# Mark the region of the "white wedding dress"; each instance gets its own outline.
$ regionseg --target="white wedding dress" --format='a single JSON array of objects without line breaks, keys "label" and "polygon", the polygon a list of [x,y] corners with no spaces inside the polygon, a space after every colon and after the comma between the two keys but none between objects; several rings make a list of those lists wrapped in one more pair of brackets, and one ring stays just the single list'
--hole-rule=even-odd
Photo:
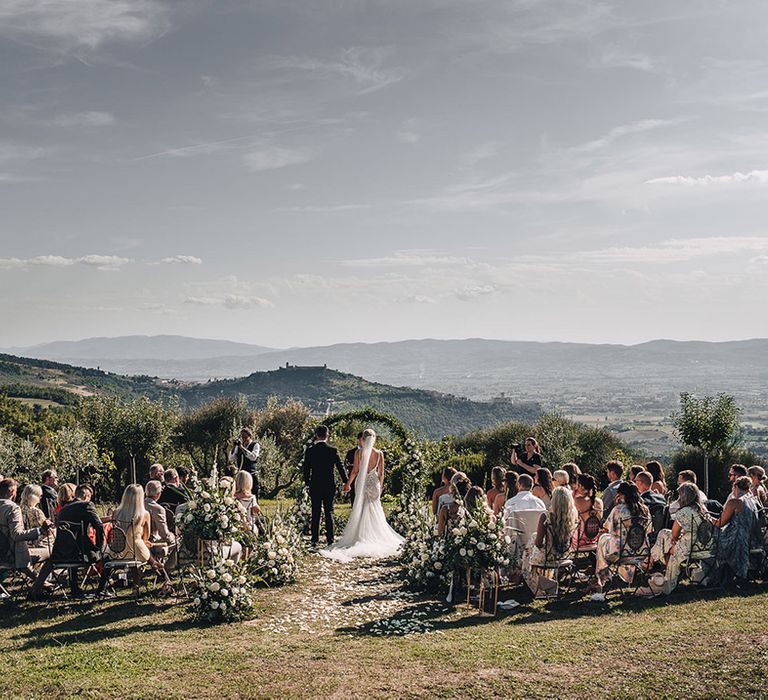
[{"label": "white wedding dress", "polygon": [[[374,438],[368,438],[358,456],[358,473],[355,480],[355,499],[350,518],[339,541],[320,551],[323,556],[340,561],[347,562],[354,558],[383,558],[393,556],[399,551],[404,539],[389,526],[380,500],[381,490],[378,469],[382,454],[373,452]],[[368,467],[373,454],[376,463]]]}]

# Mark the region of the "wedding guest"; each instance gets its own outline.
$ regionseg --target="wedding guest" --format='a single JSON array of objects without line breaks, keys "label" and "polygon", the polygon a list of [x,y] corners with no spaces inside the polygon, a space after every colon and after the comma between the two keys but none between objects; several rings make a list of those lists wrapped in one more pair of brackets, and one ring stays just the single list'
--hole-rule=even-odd
[{"label": "wedding guest", "polygon": [[471,486],[471,482],[463,472],[457,472],[451,480],[451,492],[452,500],[450,504],[445,507],[440,509],[438,513],[437,534],[440,537],[444,537],[451,526],[456,523],[462,506]]},{"label": "wedding guest", "polygon": [[158,463],[155,463],[151,465],[149,472],[149,480],[154,480],[158,481],[162,483],[164,479],[164,468],[162,464]]},{"label": "wedding guest", "polygon": [[532,437],[527,437],[524,443],[524,450],[519,452],[514,448],[511,454],[511,462],[513,466],[522,468],[527,472],[531,474],[535,474],[537,468],[543,464],[540,452],[540,447],[536,439]]},{"label": "wedding guest", "polygon": [[495,515],[487,502],[486,494],[485,494],[480,486],[471,486],[465,498],[465,504],[467,511],[471,514],[477,511],[483,511],[489,518],[491,520],[495,522]]},{"label": "wedding guest", "polygon": [[59,487],[57,494],[57,503],[55,507],[55,515],[57,519],[62,509],[71,503],[76,499],[76,485],[67,481]]},{"label": "wedding guest", "polygon": [[604,507],[604,518],[608,517],[614,505],[614,498],[620,484],[623,483],[624,466],[622,462],[618,460],[610,460],[606,466],[606,472],[608,476],[609,484],[602,494],[602,499]]},{"label": "wedding guest", "polygon": [[[442,485],[434,490],[432,496],[432,511],[434,516],[437,516],[442,504],[444,505],[452,502],[451,489],[451,480],[457,471],[451,467],[445,467],[441,473],[441,481]],[[447,498],[443,499],[444,495]]]},{"label": "wedding guest", "polygon": [[712,548],[711,537],[708,544],[705,538],[698,538],[700,527],[711,527],[708,514],[701,500],[701,494],[696,484],[685,481],[678,490],[678,498],[679,508],[676,519],[671,529],[662,529],[658,534],[656,541],[651,550],[651,557],[654,562],[661,562],[665,564],[664,582],[660,585],[651,579],[648,587],[637,592],[641,595],[661,593],[668,596],[677,585],[682,565],[688,560],[695,541],[697,550],[705,559]]},{"label": "wedding guest", "polygon": [[722,515],[712,523],[715,527],[715,549],[718,566],[723,573],[742,579],[748,578],[750,548],[761,546],[756,506],[753,498],[749,495],[751,480],[746,476],[739,476],[734,480],[732,493],[725,505]]},{"label": "wedding guest", "polygon": [[[187,502],[189,495],[187,491],[181,484],[178,470],[171,468],[164,471],[163,479],[164,483],[160,497],[159,502],[170,507],[173,511],[182,503]],[[158,479],[156,483],[161,483]]]},{"label": "wedding guest", "polygon": [[636,483],[636,478],[639,473],[645,471],[645,467],[641,465],[632,465],[630,468],[630,474],[629,479],[632,483]]},{"label": "wedding guest", "polygon": [[567,463],[561,466],[561,470],[565,471],[569,476],[569,485],[572,490],[574,489],[577,481],[578,476],[582,473],[578,465],[574,463]]},{"label": "wedding guest", "polygon": [[230,461],[236,466],[237,470],[248,472],[252,476],[253,482],[253,493],[258,501],[260,486],[259,484],[257,463],[261,452],[261,446],[254,438],[252,432],[247,428],[243,428],[240,433],[240,437],[234,443],[233,448],[229,456]]},{"label": "wedding guest", "polygon": [[163,486],[159,481],[151,480],[146,485],[144,505],[150,517],[150,526],[149,541],[151,554],[158,560],[166,557],[165,566],[167,571],[174,570],[177,559],[176,550],[176,537],[168,525],[168,517],[166,508],[157,501],[163,492]]},{"label": "wedding guest", "polygon": [[[683,470],[678,473],[677,477],[678,493],[681,486],[686,483],[697,484],[697,477],[694,471],[690,470]],[[680,509],[679,499],[677,499],[669,504],[669,509],[670,517],[674,519],[678,510]],[[702,490],[697,487],[697,491],[701,502],[706,510],[707,500],[707,496]]]},{"label": "wedding guest", "polygon": [[545,595],[557,589],[557,581],[546,576],[537,567],[558,562],[567,556],[570,551],[576,535],[579,519],[570,487],[556,487],[552,493],[549,510],[541,513],[532,546],[524,550],[522,568],[524,580],[534,594],[543,593]]},{"label": "wedding guest", "polygon": [[[509,498],[510,488],[513,493],[516,492],[517,476],[517,472],[504,472],[501,484],[502,488],[495,497],[493,503],[491,503],[491,508],[495,516],[499,515],[503,509],[505,502]],[[510,474],[514,475],[512,479],[510,479]]]},{"label": "wedding guest", "polygon": [[190,473],[188,469],[184,467],[178,467],[176,470],[179,481],[179,486],[183,489],[187,496],[191,494],[188,484]]},{"label": "wedding guest", "polygon": [[563,469],[560,469],[553,472],[553,484],[555,487],[560,486],[570,486],[570,478],[568,472]]},{"label": "wedding guest", "polygon": [[252,532],[258,534],[259,530],[258,525],[259,518],[262,514],[261,509],[252,490],[253,483],[251,475],[247,472],[239,471],[235,479],[235,491],[233,496],[242,508],[244,513],[245,523]]},{"label": "wedding guest", "polygon": [[503,466],[495,466],[491,471],[491,480],[492,488],[486,492],[486,496],[489,507],[493,508],[493,505],[497,497],[505,493],[505,486],[504,482],[506,471]]},{"label": "wedding guest", "polygon": [[[88,484],[81,484],[76,487],[73,500],[59,510],[57,521],[57,533],[51,555],[44,563],[38,575],[30,595],[32,599],[40,598],[45,582],[57,563],[80,561],[87,562],[97,561],[100,557],[104,541],[104,530],[103,525],[91,500],[93,492]],[[70,570],[70,582],[72,597],[82,597],[79,585],[77,571]],[[89,535],[89,531],[94,533],[93,542]],[[74,533],[77,539],[72,539]],[[68,525],[63,528],[64,522]]]},{"label": "wedding guest", "polygon": [[534,495],[544,502],[545,505],[548,509],[550,502],[553,488],[552,475],[549,469],[543,467],[536,470],[534,481],[535,484],[532,490],[533,495]]},{"label": "wedding guest", "polygon": [[518,491],[518,481],[519,475],[516,471],[508,470],[506,474],[506,499],[510,499],[516,495]]},{"label": "wedding guest", "polygon": [[[647,507],[643,502],[636,486],[630,482],[623,481],[616,486],[613,507],[605,522],[605,532],[598,537],[596,555],[597,561],[596,570],[597,580],[590,590],[594,592],[600,592],[611,577],[609,565],[619,559],[621,555],[621,548],[627,533],[633,525],[639,525],[647,536],[642,548],[648,547],[647,535],[651,532],[652,526],[650,514]],[[634,574],[634,569],[630,573],[620,574],[625,580],[630,579]]]},{"label": "wedding guest", "polygon": [[[43,528],[48,519],[43,512],[40,506],[43,490],[41,486],[33,485],[28,485],[23,488],[20,500],[20,504],[24,525],[24,529],[28,530],[36,528]],[[40,539],[33,541],[28,545],[32,548],[38,548],[44,551],[44,556],[38,555],[40,560],[48,557],[51,551],[55,537],[55,531],[51,526],[47,531]]]},{"label": "wedding guest", "polygon": [[766,477],[766,473],[763,467],[755,464],[748,469],[748,475],[751,480],[751,485],[750,492],[757,502],[763,508],[768,507],[768,492],[764,485]]},{"label": "wedding guest", "polygon": [[663,496],[666,494],[667,490],[663,465],[658,461],[654,460],[647,463],[644,469],[651,474],[653,478],[653,483],[650,490]]},{"label": "wedding guest", "polygon": [[596,543],[599,531],[592,537],[583,531],[587,521],[593,517],[602,522],[603,516],[603,501],[597,497],[597,483],[593,476],[586,474],[580,474],[577,479],[576,487],[574,491],[574,504],[578,513],[580,523],[578,539],[576,544],[580,548],[588,547]]},{"label": "wedding guest", "polygon": [[507,500],[504,506],[504,516],[506,520],[514,511],[533,510],[538,510],[545,511],[546,507],[542,500],[535,496],[531,491],[533,487],[533,480],[529,474],[522,474],[518,476],[517,487],[517,494]]},{"label": "wedding guest", "polygon": [[733,498],[733,486],[736,480],[741,477],[748,477],[748,471],[745,465],[739,464],[734,464],[730,466],[728,474],[729,481],[732,489],[727,498],[726,503]]},{"label": "wedding guest", "polygon": [[648,508],[652,519],[653,533],[650,541],[655,543],[655,539],[658,534],[666,525],[667,506],[665,498],[658,493],[651,490],[655,480],[653,476],[650,472],[644,471],[638,474],[635,481],[635,484],[643,501]]},{"label": "wedding guest", "polygon": [[48,556],[48,550],[37,547],[30,547],[30,543],[34,543],[40,540],[47,532],[51,522],[44,520],[40,526],[25,529],[21,507],[15,501],[17,495],[18,483],[13,479],[7,478],[0,481],[0,533],[9,544],[6,561],[4,563],[9,564],[31,579],[36,579],[31,565]]},{"label": "wedding guest", "polygon": [[55,516],[58,499],[57,489],[58,483],[58,476],[55,470],[50,469],[44,471],[41,476],[41,487],[42,491],[40,503],[40,508],[46,518],[53,520]]}]

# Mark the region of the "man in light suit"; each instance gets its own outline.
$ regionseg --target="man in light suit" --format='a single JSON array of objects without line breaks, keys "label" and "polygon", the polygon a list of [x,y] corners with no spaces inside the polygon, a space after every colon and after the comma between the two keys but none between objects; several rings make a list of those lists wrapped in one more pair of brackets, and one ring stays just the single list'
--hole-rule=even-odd
[{"label": "man in light suit", "polygon": [[166,509],[157,502],[163,490],[162,484],[158,481],[152,480],[147,483],[145,491],[145,506],[150,515],[150,539],[152,554],[157,558],[167,557],[165,564],[166,570],[171,571],[176,565],[176,536],[169,528]]},{"label": "man in light suit", "polygon": [[0,556],[4,559],[3,563],[10,564],[28,576],[32,580],[36,580],[31,565],[43,557],[43,551],[47,556],[47,550],[38,551],[29,547],[28,542],[37,540],[49,530],[50,524],[48,520],[43,527],[25,530],[21,509],[15,502],[18,485],[15,480],[8,478],[0,481]]}]

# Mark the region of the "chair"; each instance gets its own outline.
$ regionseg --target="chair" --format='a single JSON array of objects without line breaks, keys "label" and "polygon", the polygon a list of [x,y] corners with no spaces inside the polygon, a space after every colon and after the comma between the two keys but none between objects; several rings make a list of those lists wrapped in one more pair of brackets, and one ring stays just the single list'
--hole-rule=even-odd
[{"label": "chair", "polygon": [[132,575],[134,593],[137,598],[140,591],[141,576],[143,569],[147,566],[147,562],[136,559],[136,536],[133,520],[127,524],[117,521],[113,521],[112,526],[107,536],[107,546],[109,551],[121,553],[126,552],[130,554],[130,558],[114,558],[107,555],[103,563],[106,575],[105,587],[109,584],[115,571],[121,569]]},{"label": "chair", "polygon": [[685,562],[681,565],[680,572],[680,578],[688,579],[692,583],[700,583],[694,580],[694,575],[697,570],[702,570],[705,562],[713,561],[715,557],[714,545],[715,547],[714,527],[708,519],[701,519],[695,530],[690,533],[691,543],[689,554]]},{"label": "chair", "polygon": [[4,584],[19,583],[20,581],[22,588],[27,579],[14,564],[15,554],[13,546],[9,539],[4,533],[0,532],[0,598],[13,601],[13,596]]},{"label": "chair", "polygon": [[519,510],[513,511],[504,517],[504,534],[510,537],[511,541],[509,552],[511,562],[518,562],[522,560],[522,554],[525,548],[530,542],[536,531],[541,516],[544,511],[540,510]]},{"label": "chair", "polygon": [[[536,588],[533,592],[535,598],[539,597],[550,598],[559,598],[561,591],[560,581],[563,570],[572,574],[568,578],[569,582],[573,582],[573,573],[574,561],[568,552],[556,552],[549,541],[551,539],[547,536],[547,544],[546,557],[544,562],[539,564],[531,564],[531,568],[539,570],[539,574],[536,585]],[[545,590],[541,585],[543,577],[554,582],[554,590]],[[570,583],[566,588],[566,592],[571,589]],[[547,572],[551,572],[552,576],[545,576]]]},{"label": "chair", "polygon": [[[86,547],[87,535],[84,524],[80,522],[72,522],[59,520],[56,527],[56,537],[51,556],[54,574],[62,571],[67,572],[71,582],[76,578],[80,569],[85,569],[82,584],[82,588],[87,588],[91,582],[95,586],[99,578],[93,551]],[[66,587],[56,586],[61,588],[66,596]]]},{"label": "chair", "polygon": [[[632,580],[635,581],[639,570],[644,576],[651,567],[651,550],[646,531],[647,523],[638,517],[633,517],[628,528],[622,520],[620,527],[619,538],[619,557],[614,561],[609,563],[609,569],[614,579],[624,580],[620,573],[622,567],[632,568]],[[625,587],[619,583],[618,587],[622,597],[625,592]],[[635,594],[642,584],[638,583],[633,587]],[[627,588],[632,584],[627,583]]]}]

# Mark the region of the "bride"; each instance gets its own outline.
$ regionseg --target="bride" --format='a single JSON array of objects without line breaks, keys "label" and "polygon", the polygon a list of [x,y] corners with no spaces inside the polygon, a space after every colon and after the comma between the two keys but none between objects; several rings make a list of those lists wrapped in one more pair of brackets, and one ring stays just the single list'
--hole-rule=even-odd
[{"label": "bride", "polygon": [[349,561],[353,558],[380,558],[396,555],[404,539],[389,526],[380,500],[384,477],[384,467],[383,452],[374,448],[376,433],[370,428],[362,433],[364,441],[362,448],[356,452],[353,469],[343,489],[343,493],[348,493],[354,481],[356,496],[349,521],[340,539],[336,543],[319,552],[324,556],[341,561]]}]

